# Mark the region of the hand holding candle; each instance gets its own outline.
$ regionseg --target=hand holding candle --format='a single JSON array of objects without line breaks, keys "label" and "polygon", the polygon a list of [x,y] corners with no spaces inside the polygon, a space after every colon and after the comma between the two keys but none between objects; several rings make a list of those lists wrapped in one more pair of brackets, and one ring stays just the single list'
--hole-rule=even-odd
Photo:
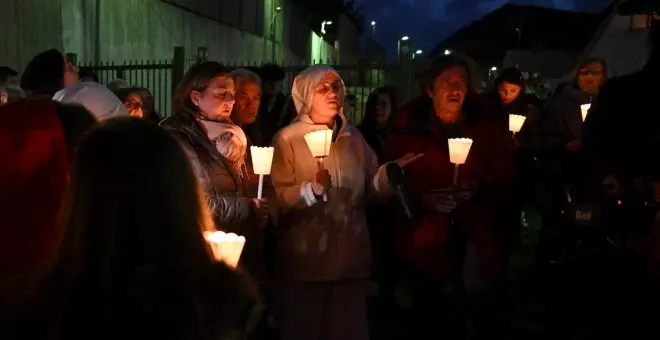
[{"label": "hand holding candle", "polygon": [[458,180],[458,169],[460,164],[465,164],[471,148],[472,143],[473,143],[472,139],[466,138],[455,138],[451,139],[448,139],[450,160],[451,163],[455,164],[455,168],[454,175],[453,184],[456,185]]},{"label": "hand holding candle", "polygon": [[591,104],[585,104],[581,105],[581,111],[583,123],[585,121],[591,106]]},{"label": "hand holding candle", "polygon": [[[307,133],[304,137],[308,147],[313,157],[318,159],[319,170],[323,170],[323,159],[329,155],[332,138],[332,130],[325,129]],[[324,201],[327,201],[327,193],[323,194]]]},{"label": "hand holding candle", "polygon": [[254,173],[259,175],[259,179],[258,192],[257,198],[260,199],[262,198],[263,186],[263,175],[270,175],[273,156],[274,148],[272,147],[263,147],[252,146],[250,147],[253,169]]},{"label": "hand holding candle", "polygon": [[520,131],[526,119],[526,117],[521,115],[509,114],[509,131],[513,133],[514,135]]},{"label": "hand holding candle", "polygon": [[221,231],[217,231],[213,232],[205,232],[204,237],[210,246],[216,260],[223,262],[232,268],[236,268],[238,264],[245,243],[245,239],[243,236],[239,236],[233,233],[225,233]]}]

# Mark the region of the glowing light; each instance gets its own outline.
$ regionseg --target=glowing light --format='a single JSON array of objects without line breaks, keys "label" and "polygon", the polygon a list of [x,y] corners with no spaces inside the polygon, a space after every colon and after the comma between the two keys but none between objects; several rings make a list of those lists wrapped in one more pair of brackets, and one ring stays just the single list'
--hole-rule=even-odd
[{"label": "glowing light", "polygon": [[403,41],[405,41],[409,40],[409,37],[408,36],[405,36],[401,37],[402,42]]},{"label": "glowing light", "polygon": [[585,121],[591,106],[591,104],[585,104],[581,105],[581,111],[583,123]]},{"label": "glowing light", "polygon": [[250,149],[251,157],[252,161],[252,165],[254,173],[259,175],[259,179],[258,192],[257,198],[260,199],[262,198],[263,186],[263,175],[269,175],[271,171],[272,160],[274,151],[274,147],[263,147],[251,146]]},{"label": "glowing light", "polygon": [[229,267],[236,268],[240,258],[245,242],[245,237],[237,235],[233,233],[225,233],[221,231],[214,232],[205,232],[204,237],[211,248],[215,259],[222,262],[226,263]]},{"label": "glowing light", "polygon": [[526,119],[526,117],[521,115],[509,114],[509,131],[513,132],[514,134],[520,131]]}]

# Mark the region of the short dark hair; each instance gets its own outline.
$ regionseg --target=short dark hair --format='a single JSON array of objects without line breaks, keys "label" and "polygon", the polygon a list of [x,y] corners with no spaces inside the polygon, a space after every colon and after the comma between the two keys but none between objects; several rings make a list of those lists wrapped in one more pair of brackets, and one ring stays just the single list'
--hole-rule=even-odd
[{"label": "short dark hair", "polygon": [[258,74],[259,74],[263,82],[275,82],[284,80],[285,76],[286,76],[284,70],[280,66],[273,64],[265,64],[260,67]]},{"label": "short dark hair", "polygon": [[7,66],[0,66],[0,83],[2,83],[7,82],[9,77],[14,77],[18,75],[17,71]]},{"label": "short dark hair", "polygon": [[449,68],[457,66],[462,67],[466,70],[467,76],[468,89],[470,86],[470,80],[471,78],[470,69],[466,60],[460,57],[451,54],[451,55],[442,56],[434,60],[423,76],[423,86],[424,90],[433,89],[434,84],[437,77]]},{"label": "short dark hair", "polygon": [[61,52],[55,49],[51,49],[40,53],[33,58],[28,64],[21,78],[21,88],[32,95],[39,94],[46,94],[52,96],[64,87],[63,83],[65,70],[65,57]]}]

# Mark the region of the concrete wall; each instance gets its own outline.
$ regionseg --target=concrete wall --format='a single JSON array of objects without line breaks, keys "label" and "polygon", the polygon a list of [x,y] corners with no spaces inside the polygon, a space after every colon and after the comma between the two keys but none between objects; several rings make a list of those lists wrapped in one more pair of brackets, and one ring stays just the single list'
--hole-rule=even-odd
[{"label": "concrete wall", "polygon": [[33,56],[39,52],[52,48],[62,48],[62,21],[58,19],[61,15],[61,0],[3,0],[0,4],[0,65],[5,65],[21,71]]},{"label": "concrete wall", "polygon": [[[213,20],[214,16],[226,19],[236,7],[237,0],[210,1],[206,0],[168,0],[191,6],[193,10],[185,10],[162,0],[4,0],[0,13],[0,65],[6,65],[21,70],[36,53],[51,48],[78,54],[78,60],[84,62],[171,59],[175,45],[185,47],[187,56],[193,59],[199,46],[207,46],[209,59],[222,61],[257,62],[273,60],[295,64],[311,58],[312,43],[310,35],[309,21],[287,0],[241,0],[241,19],[236,22],[250,30],[242,30],[232,25]],[[321,43],[322,50],[333,50],[332,46]],[[259,20],[252,12],[262,14],[263,20]],[[282,11],[276,14],[276,6],[282,6]],[[219,4],[223,4],[223,11],[219,12]],[[194,12],[206,12],[201,15]]]}]

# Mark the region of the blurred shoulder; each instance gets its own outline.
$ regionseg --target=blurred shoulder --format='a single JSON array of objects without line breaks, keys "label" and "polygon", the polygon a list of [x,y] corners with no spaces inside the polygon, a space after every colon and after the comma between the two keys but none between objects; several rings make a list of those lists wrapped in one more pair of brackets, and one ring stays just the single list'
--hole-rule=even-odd
[{"label": "blurred shoulder", "polygon": [[301,134],[304,132],[306,124],[302,122],[298,119],[294,119],[291,123],[279,130],[275,135],[273,139],[273,143],[274,145],[278,143],[285,142],[289,142],[292,138]]}]

